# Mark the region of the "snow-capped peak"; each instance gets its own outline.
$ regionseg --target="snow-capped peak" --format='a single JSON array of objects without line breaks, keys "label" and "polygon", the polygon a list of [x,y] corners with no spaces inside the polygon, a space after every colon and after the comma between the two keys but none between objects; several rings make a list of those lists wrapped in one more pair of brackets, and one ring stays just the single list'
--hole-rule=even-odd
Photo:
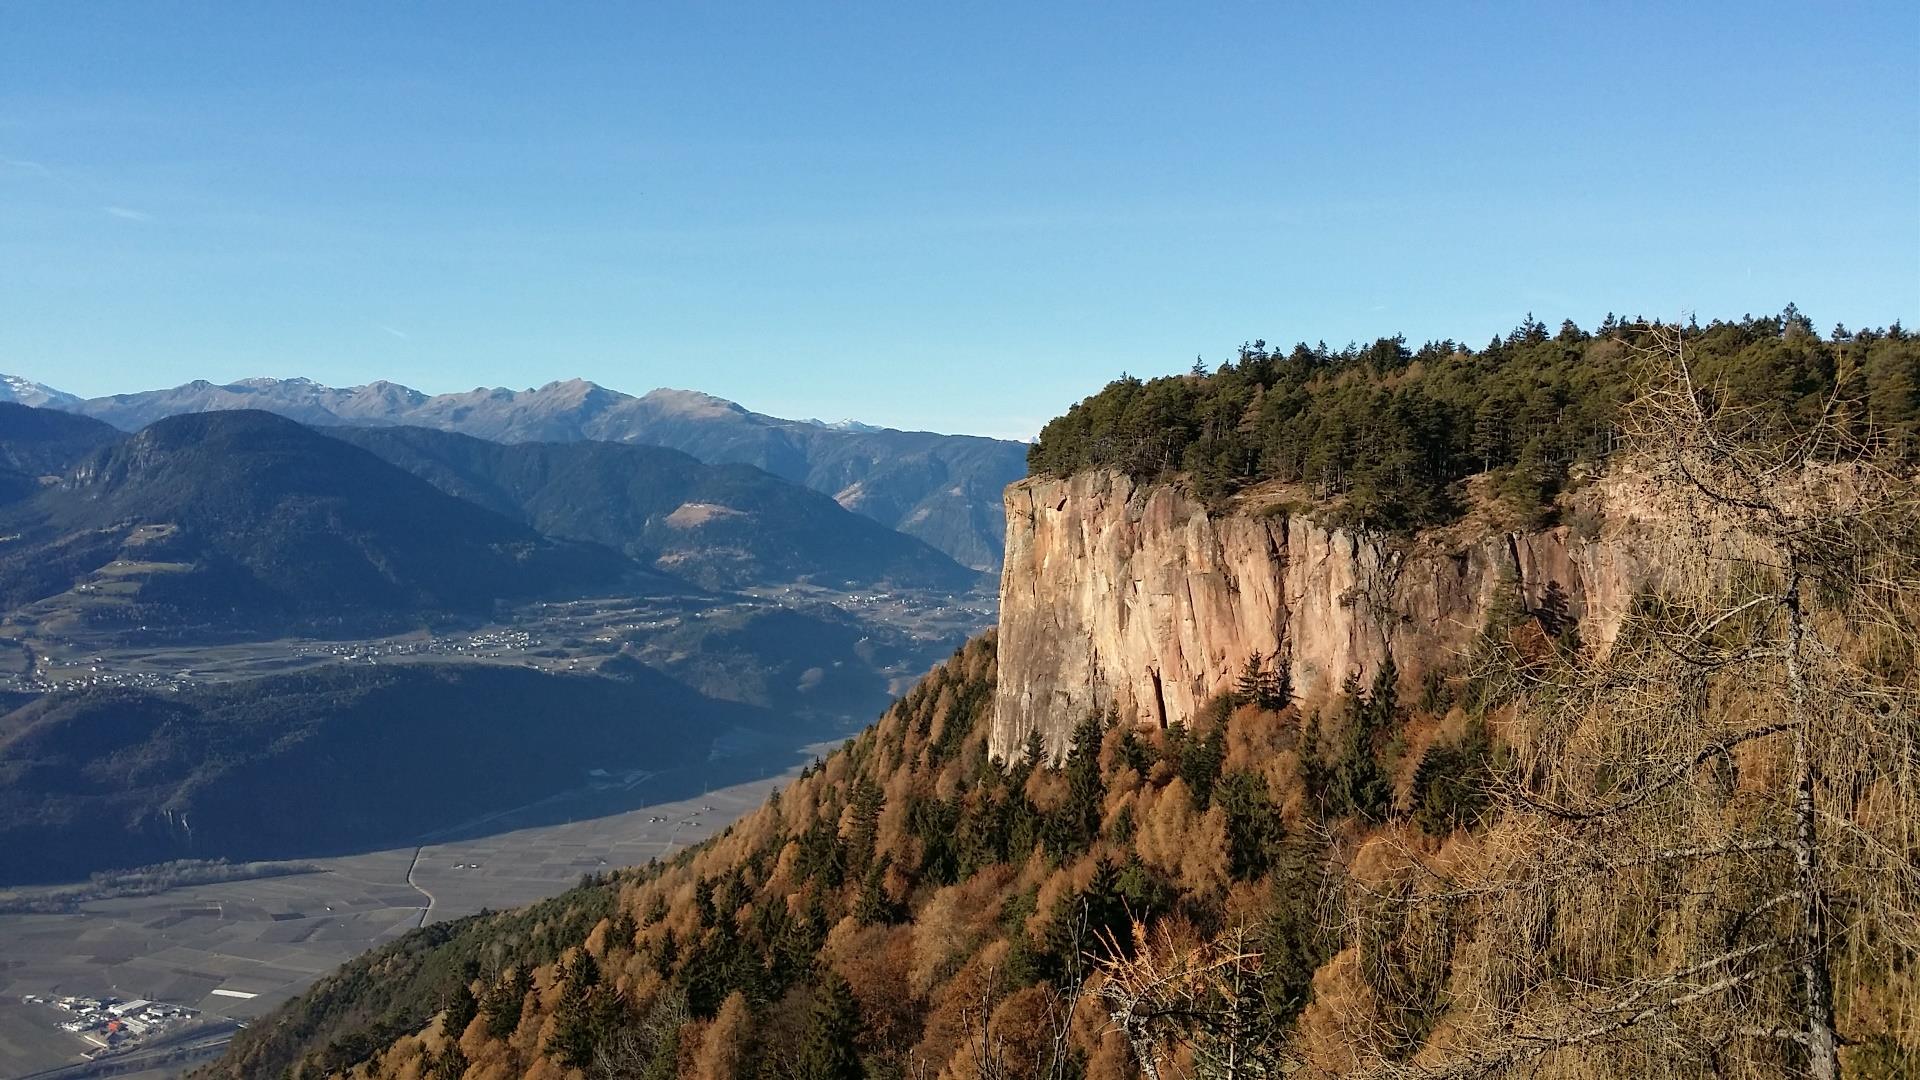
[{"label": "snow-capped peak", "polygon": [[15,375],[0,375],[0,401],[7,401],[35,407],[60,407],[79,403],[80,399],[76,396]]},{"label": "snow-capped peak", "polygon": [[803,422],[810,425],[838,431],[856,433],[874,433],[889,430],[883,427],[866,423],[850,418],[832,422],[825,421],[818,418],[809,418]]}]

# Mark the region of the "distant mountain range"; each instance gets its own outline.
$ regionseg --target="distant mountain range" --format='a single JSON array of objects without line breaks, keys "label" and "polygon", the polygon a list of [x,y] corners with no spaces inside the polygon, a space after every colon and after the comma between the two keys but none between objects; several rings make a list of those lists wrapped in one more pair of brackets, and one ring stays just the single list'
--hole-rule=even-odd
[{"label": "distant mountain range", "polygon": [[659,389],[638,398],[578,379],[525,390],[487,389],[431,396],[385,380],[354,388],[332,388],[304,379],[250,379],[221,386],[201,380],[170,389],[82,400],[20,379],[8,379],[9,391],[25,401],[89,415],[131,432],[171,415],[256,408],[312,425],[415,426],[451,431],[503,443],[601,441],[670,447],[712,464],[744,463],[825,493],[845,507],[938,548],[967,567],[998,570],[1004,533],[1003,487],[1024,475],[1026,445],[1005,440],[878,428],[852,421],[787,420],[755,413],[732,402],[692,391]]},{"label": "distant mountain range", "polygon": [[[641,595],[685,589],[601,545],[551,539],[517,520],[453,496],[367,451],[271,413],[250,411],[171,417],[97,449],[0,511],[0,604],[10,610],[47,601],[97,624],[207,621],[246,630],[335,618],[371,619],[491,614],[497,599],[613,590]],[[0,446],[29,444],[16,423],[0,427]]]},{"label": "distant mountain range", "polygon": [[492,614],[497,601],[549,596],[682,594],[799,583],[854,589],[902,587],[963,594],[981,585],[981,576],[924,543],[849,511],[823,495],[746,465],[711,465],[666,448],[593,442],[501,444],[454,433],[415,427],[310,427],[264,410],[219,411],[162,418],[131,437],[97,419],[0,402],[0,606],[49,629],[72,619],[87,626],[216,624],[244,633],[300,626],[404,624]]},{"label": "distant mountain range", "polygon": [[[699,767],[707,779],[881,706],[892,681],[944,648],[953,617],[923,611],[979,589],[983,573],[818,491],[745,463],[710,464],[675,448],[591,439],[599,389],[582,384],[508,397],[489,415],[390,386],[339,395],[306,385],[324,408],[299,406],[296,384],[268,384],[259,396],[222,388],[126,433],[147,415],[122,401],[109,423],[76,410],[94,405],[10,379],[6,393],[76,411],[0,401],[0,650],[31,679],[0,696],[0,883],[47,880],[157,859],[327,852],[393,844],[567,792],[607,785],[606,774]],[[223,682],[188,678],[153,690],[42,679],[78,641],[173,649],[304,636],[347,640],[516,620],[542,599],[646,603],[648,618],[557,636],[505,665],[456,656],[415,663],[324,662],[306,672]],[[628,417],[678,418],[681,434],[813,452],[815,468],[854,468],[865,454],[874,478],[886,443],[928,469],[997,443],[760,420],[715,399],[670,394],[623,400]],[[785,585],[912,593],[913,618],[897,626],[821,600],[809,589],[743,598],[736,589]],[[510,442],[392,421],[384,402],[444,425],[466,424]],[[577,671],[563,676],[518,666],[533,660]]]},{"label": "distant mountain range", "polygon": [[983,577],[921,541],[851,512],[824,495],[744,464],[709,465],[669,448],[588,441],[504,444],[422,427],[311,427],[266,410],[226,410],[165,417],[132,434],[85,416],[0,401],[0,648],[32,669],[76,638],[189,646],[312,634],[341,640],[515,617],[523,600],[647,598],[659,617],[622,627],[599,650],[561,636],[519,662],[580,648],[595,674],[561,675],[458,657],[418,663],[331,663],[297,674],[146,690],[95,687],[0,693],[0,883],[51,879],[164,858],[348,850],[390,844],[593,783],[593,771],[748,767],[732,759],[806,739],[885,702],[890,680],[943,647],[939,629],[893,627],[810,597],[743,598],[730,589],[786,583],[963,594]]},{"label": "distant mountain range", "polygon": [[550,537],[603,544],[659,569],[716,589],[800,581],[843,588],[891,584],[963,593],[980,584],[981,576],[925,543],[845,509],[826,496],[745,465],[706,465],[687,454],[661,447],[595,442],[506,444],[420,427],[326,428],[324,433],[364,448],[451,494],[521,521]]}]

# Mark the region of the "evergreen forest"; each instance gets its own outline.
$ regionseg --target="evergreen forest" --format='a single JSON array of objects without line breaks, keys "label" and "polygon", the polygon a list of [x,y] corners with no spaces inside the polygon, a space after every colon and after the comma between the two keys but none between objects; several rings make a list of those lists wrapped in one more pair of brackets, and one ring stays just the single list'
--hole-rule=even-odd
[{"label": "evergreen forest", "polygon": [[1775,434],[1806,430],[1837,400],[1849,403],[1853,427],[1891,441],[1903,461],[1920,457],[1920,343],[1897,323],[1880,330],[1821,332],[1791,305],[1781,315],[1673,327],[1609,316],[1591,333],[1566,320],[1556,331],[1529,315],[1516,329],[1476,350],[1448,339],[1411,348],[1402,335],[1332,350],[1325,342],[1282,350],[1256,340],[1211,373],[1198,359],[1189,374],[1145,380],[1125,375],[1047,424],[1027,455],[1031,474],[1061,476],[1105,467],[1145,478],[1181,477],[1201,496],[1218,500],[1263,480],[1299,485],[1299,501],[1327,511],[1344,523],[1385,531],[1408,532],[1453,521],[1470,505],[1462,481],[1491,473],[1493,494],[1524,519],[1550,516],[1556,494],[1595,474],[1620,443],[1622,410],[1647,375],[1646,352],[1657,335],[1679,333],[1699,381],[1714,386],[1729,406],[1759,406]]}]

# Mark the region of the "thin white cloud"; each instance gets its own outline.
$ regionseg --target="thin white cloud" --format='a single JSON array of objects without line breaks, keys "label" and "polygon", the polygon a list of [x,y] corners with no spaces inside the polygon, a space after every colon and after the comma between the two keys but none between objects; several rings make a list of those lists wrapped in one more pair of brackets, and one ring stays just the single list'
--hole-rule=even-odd
[{"label": "thin white cloud", "polygon": [[27,173],[42,177],[53,178],[53,171],[41,162],[22,159],[0,158],[0,169]]},{"label": "thin white cloud", "polygon": [[376,324],[378,329],[400,340],[410,340],[410,335],[398,329],[382,324]]},{"label": "thin white cloud", "polygon": [[101,209],[108,215],[126,220],[141,222],[150,222],[154,220],[151,214],[120,206],[106,206]]}]

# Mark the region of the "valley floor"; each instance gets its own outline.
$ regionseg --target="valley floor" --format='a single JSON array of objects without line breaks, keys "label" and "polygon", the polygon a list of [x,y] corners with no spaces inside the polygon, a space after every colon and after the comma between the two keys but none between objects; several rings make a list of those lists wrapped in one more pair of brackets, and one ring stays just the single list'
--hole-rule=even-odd
[{"label": "valley floor", "polygon": [[760,804],[832,743],[824,743],[795,754],[787,771],[615,815],[364,854],[311,860],[318,873],[185,887],[155,895],[90,902],[71,915],[0,915],[0,1078],[20,1077],[80,1061],[87,1044],[55,1026],[63,1014],[21,1005],[23,995],[107,995],[163,1001],[241,1020],[263,1015],[339,964],[420,924],[521,905],[563,891],[587,874],[663,856],[709,836]]}]

